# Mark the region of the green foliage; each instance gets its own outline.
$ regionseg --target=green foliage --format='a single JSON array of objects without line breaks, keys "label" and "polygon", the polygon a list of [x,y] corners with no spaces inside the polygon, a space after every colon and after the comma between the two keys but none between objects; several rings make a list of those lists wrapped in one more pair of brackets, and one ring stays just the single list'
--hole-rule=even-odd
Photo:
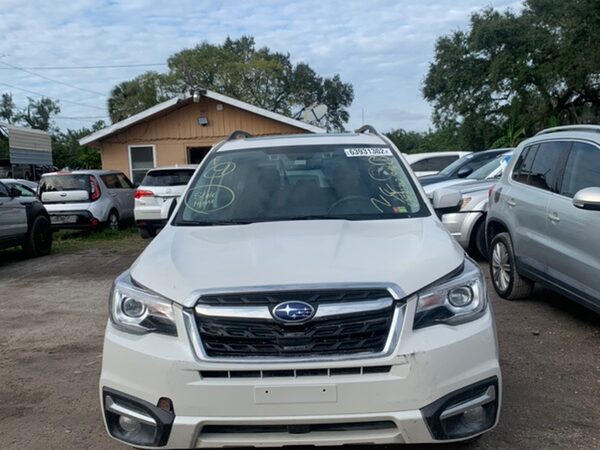
[{"label": "green foliage", "polygon": [[105,127],[104,121],[98,121],[92,127],[92,129],[84,128],[77,130],[68,130],[64,132],[55,133],[52,137],[52,148],[54,165],[61,168],[68,167],[72,169],[97,169],[101,168],[101,159],[99,153],[96,149],[85,146],[80,146],[79,139],[93,132]]},{"label": "green foliage", "polygon": [[113,122],[121,120],[179,93],[195,89],[209,89],[275,112],[290,116],[316,104],[325,104],[328,110],[322,124],[329,129],[342,129],[350,117],[346,109],[352,102],[354,94],[351,84],[343,82],[337,74],[330,78],[319,77],[310,66],[304,63],[292,64],[289,54],[273,52],[267,47],[256,49],[253,37],[242,37],[236,40],[228,38],[221,44],[202,43],[193,48],[182,50],[168,58],[168,73],[147,72],[131,80],[119,84],[112,91],[108,102],[109,114]]},{"label": "green foliage", "polygon": [[35,100],[31,98],[28,98],[28,106],[15,115],[15,123],[22,123],[32,128],[50,132],[58,130],[53,124],[52,118],[60,112],[60,107],[57,101],[52,100],[49,98],[43,97],[39,100]]},{"label": "green foliage", "polygon": [[520,140],[542,128],[555,125],[591,122],[600,122],[600,52],[596,49],[600,38],[600,3],[596,0],[527,0],[520,14],[510,11],[500,12],[487,8],[472,15],[469,32],[457,31],[437,39],[434,61],[430,65],[423,89],[424,96],[434,107],[433,120],[437,127],[456,127],[459,138],[473,148],[482,148],[497,144],[514,145]]},{"label": "green foliage", "polygon": [[390,139],[402,153],[414,153],[444,151],[459,151],[465,148],[461,143],[456,134],[456,131],[448,127],[435,130],[431,130],[424,132],[407,131],[402,129],[393,130],[386,134]]}]

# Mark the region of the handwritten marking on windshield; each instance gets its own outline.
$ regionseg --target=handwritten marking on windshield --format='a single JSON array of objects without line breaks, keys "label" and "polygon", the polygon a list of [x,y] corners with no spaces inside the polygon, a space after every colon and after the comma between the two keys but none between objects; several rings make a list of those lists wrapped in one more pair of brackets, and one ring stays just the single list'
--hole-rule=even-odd
[{"label": "handwritten marking on windshield", "polygon": [[399,209],[392,206],[391,200],[397,200],[403,202],[405,201],[405,194],[401,191],[396,190],[393,186],[388,183],[384,185],[379,187],[379,196],[371,198],[371,202],[373,206],[383,213],[385,211],[379,206],[395,209]]},{"label": "handwritten marking on windshield", "polygon": [[202,214],[207,214],[224,209],[231,205],[235,200],[235,192],[227,186],[216,184],[207,184],[191,189],[186,197],[185,202],[188,207],[195,212]]}]

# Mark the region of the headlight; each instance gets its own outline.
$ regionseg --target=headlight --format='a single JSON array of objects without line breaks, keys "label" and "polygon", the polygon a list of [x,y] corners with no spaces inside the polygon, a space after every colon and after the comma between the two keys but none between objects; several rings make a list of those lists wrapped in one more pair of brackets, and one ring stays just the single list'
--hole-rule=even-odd
[{"label": "headlight", "polygon": [[418,293],[418,300],[413,329],[417,329],[441,323],[453,325],[475,320],[485,313],[487,305],[487,296],[485,282],[481,270],[470,258],[466,258],[464,264],[459,273],[445,277],[432,285],[427,287]]},{"label": "headlight", "polygon": [[460,205],[460,211],[464,211],[472,200],[472,197],[463,197],[463,198]]},{"label": "headlight", "polygon": [[115,280],[110,294],[109,305],[110,319],[116,327],[124,331],[139,334],[154,332],[177,336],[176,326],[174,319],[172,302],[161,296],[136,285],[127,271]]}]

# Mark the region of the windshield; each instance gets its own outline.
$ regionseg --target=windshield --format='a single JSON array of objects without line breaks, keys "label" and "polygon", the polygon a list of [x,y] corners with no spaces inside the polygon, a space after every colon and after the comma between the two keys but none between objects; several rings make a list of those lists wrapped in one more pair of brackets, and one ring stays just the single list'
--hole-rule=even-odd
[{"label": "windshield", "polygon": [[430,215],[429,211],[399,160],[388,147],[336,146],[312,146],[241,150],[213,153],[193,179],[173,225],[211,225],[288,220],[337,219],[360,220],[420,217]]},{"label": "windshield", "polygon": [[450,176],[465,163],[465,162],[470,160],[473,156],[474,155],[470,154],[458,159],[449,165],[439,172],[440,175],[449,176]]},{"label": "windshield", "polygon": [[67,175],[51,175],[42,177],[39,187],[40,193],[44,192],[63,191],[90,191],[90,176],[81,174],[71,174]]},{"label": "windshield", "polygon": [[160,170],[153,170],[148,172],[141,183],[142,186],[164,187],[173,186],[186,186],[193,175],[195,170],[193,169],[162,169]]},{"label": "windshield", "polygon": [[[500,156],[489,162],[475,171],[467,177],[468,179],[481,180],[485,179],[492,175],[495,177],[501,177],[503,170],[508,164],[512,156],[512,153],[508,153]],[[501,168],[502,166],[502,170],[497,170]],[[498,172],[494,174],[495,170]]]}]

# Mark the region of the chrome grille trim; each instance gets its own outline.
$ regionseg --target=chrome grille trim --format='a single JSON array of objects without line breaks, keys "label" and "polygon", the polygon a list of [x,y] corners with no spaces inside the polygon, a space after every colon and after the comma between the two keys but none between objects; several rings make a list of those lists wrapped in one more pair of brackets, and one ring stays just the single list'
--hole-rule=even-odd
[{"label": "chrome grille trim", "polygon": [[[382,351],[377,353],[359,353],[343,355],[322,355],[307,357],[254,357],[250,356],[244,357],[212,357],[207,354],[203,346],[196,321],[196,309],[182,308],[183,321],[194,352],[195,359],[199,362],[208,362],[232,364],[279,364],[336,361],[348,361],[381,358],[389,357],[396,348],[400,337],[405,316],[407,299],[398,301],[403,298],[399,294],[404,292],[396,286],[378,283],[368,284],[351,283],[347,284],[334,283],[326,285],[322,284],[316,285],[272,286],[256,288],[239,288],[232,290],[210,290],[211,294],[216,293],[258,292],[321,289],[385,288],[393,300],[385,299],[395,305],[392,320],[386,342]],[[194,299],[197,303],[198,296]],[[202,291],[207,294],[209,291]]]}]

